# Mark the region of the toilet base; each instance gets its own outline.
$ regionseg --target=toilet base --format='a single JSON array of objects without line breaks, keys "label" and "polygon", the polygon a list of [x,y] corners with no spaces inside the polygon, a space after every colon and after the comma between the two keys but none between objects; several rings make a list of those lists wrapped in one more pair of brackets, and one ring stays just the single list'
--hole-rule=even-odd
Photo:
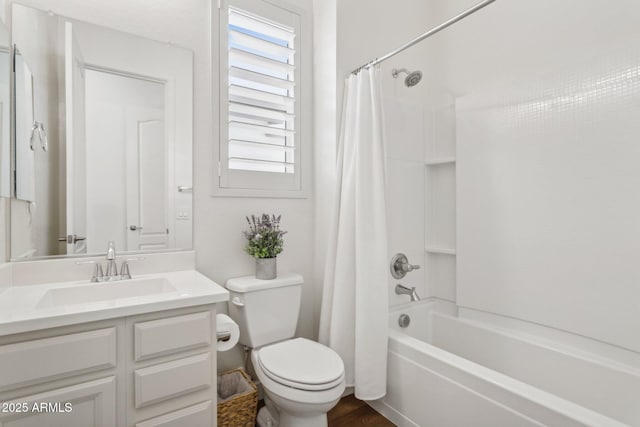
[{"label": "toilet base", "polygon": [[269,409],[269,408],[265,406],[260,409],[257,416],[257,423],[259,427],[280,427],[279,421]]},{"label": "toilet base", "polygon": [[277,395],[265,388],[265,392],[270,401],[269,411],[275,412],[273,417],[279,420],[278,427],[328,427],[327,412],[335,406],[338,402],[339,398],[333,401],[320,404],[303,404],[299,402],[295,402]]},{"label": "toilet base", "polygon": [[302,416],[290,414],[286,414],[274,408],[269,408],[266,406],[259,411],[257,418],[257,423],[259,427],[327,427],[328,423],[326,414],[311,416]]},{"label": "toilet base", "polygon": [[281,410],[280,415],[280,422],[279,427],[327,427],[328,425],[327,418],[326,414],[324,414],[308,417],[302,417],[291,414],[284,414]]}]

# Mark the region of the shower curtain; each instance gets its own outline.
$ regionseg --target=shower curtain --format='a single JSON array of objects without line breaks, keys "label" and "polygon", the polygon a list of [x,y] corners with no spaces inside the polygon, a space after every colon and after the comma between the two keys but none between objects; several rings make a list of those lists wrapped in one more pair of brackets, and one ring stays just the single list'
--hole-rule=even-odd
[{"label": "shower curtain", "polygon": [[336,194],[325,272],[319,336],[320,341],[334,349],[344,360],[347,386],[354,386],[356,397],[363,400],[373,400],[383,397],[386,392],[386,383],[388,296],[388,264],[385,204],[385,151],[383,141],[382,109],[378,67],[370,67],[346,78],[342,120],[338,151]]}]

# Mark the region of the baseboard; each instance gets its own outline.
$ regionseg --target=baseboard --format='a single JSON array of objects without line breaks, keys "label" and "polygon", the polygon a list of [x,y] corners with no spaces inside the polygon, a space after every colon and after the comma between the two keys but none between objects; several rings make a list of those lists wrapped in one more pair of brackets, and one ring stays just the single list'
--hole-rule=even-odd
[{"label": "baseboard", "polygon": [[366,403],[379,413],[396,425],[398,427],[421,427],[415,423],[393,408],[384,402],[384,399],[378,399],[380,400],[368,401]]}]

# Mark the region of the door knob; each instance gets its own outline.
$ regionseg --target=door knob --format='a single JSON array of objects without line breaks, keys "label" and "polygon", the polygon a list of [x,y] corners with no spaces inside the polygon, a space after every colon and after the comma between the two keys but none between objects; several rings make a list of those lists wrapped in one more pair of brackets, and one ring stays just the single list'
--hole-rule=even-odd
[{"label": "door knob", "polygon": [[86,240],[86,237],[78,236],[74,234],[63,237],[59,237],[57,240],[60,242],[65,242],[69,244],[74,244],[79,241],[83,241]]},{"label": "door knob", "polygon": [[131,231],[142,230],[143,228],[142,226],[130,225],[129,228]]}]

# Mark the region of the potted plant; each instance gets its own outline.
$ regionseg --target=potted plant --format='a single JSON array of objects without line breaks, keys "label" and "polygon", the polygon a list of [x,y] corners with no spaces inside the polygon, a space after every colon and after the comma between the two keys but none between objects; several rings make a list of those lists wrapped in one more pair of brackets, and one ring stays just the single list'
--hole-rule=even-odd
[{"label": "potted plant", "polygon": [[276,256],[282,252],[284,243],[283,236],[287,232],[280,230],[280,222],[281,216],[263,214],[260,216],[252,215],[246,218],[249,225],[249,230],[244,231],[244,235],[248,241],[245,247],[245,251],[256,259],[256,278],[266,280],[275,279],[277,275]]}]

